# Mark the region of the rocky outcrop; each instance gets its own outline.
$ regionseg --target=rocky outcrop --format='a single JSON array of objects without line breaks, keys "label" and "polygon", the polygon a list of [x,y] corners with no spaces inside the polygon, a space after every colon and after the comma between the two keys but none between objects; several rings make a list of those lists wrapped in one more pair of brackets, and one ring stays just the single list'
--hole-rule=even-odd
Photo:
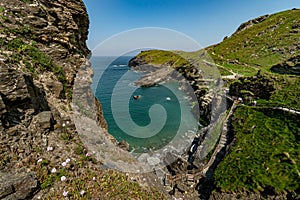
[{"label": "rocky outcrop", "polygon": [[33,195],[38,189],[38,181],[35,174],[30,173],[16,174],[11,174],[1,173],[0,171],[0,198],[3,199],[3,198],[8,199],[28,199],[33,196]]},{"label": "rocky outcrop", "polygon": [[[1,43],[0,56],[2,59],[0,63],[1,67],[1,80],[0,84],[1,104],[2,119],[2,123],[7,129],[21,123],[21,118],[25,118],[27,111],[34,115],[44,111],[58,111],[54,116],[55,120],[59,120],[59,116],[68,114],[68,105],[72,88],[72,83],[77,72],[81,64],[86,58],[90,52],[86,46],[86,42],[89,22],[85,7],[81,1],[77,2],[62,0],[51,1],[51,2],[45,0],[33,1],[4,0],[0,2],[1,10]],[[63,105],[67,108],[62,109]],[[24,123],[28,125],[29,121]]]},{"label": "rocky outcrop", "polygon": [[[144,51],[139,54],[130,60],[128,65],[134,70],[146,72],[146,74],[134,83],[143,87],[147,87],[160,84],[169,81],[175,81],[180,83],[182,89],[188,97],[193,98],[193,101],[198,102],[192,109],[192,111],[197,117],[200,110],[200,121],[204,126],[210,123],[214,115],[222,104],[217,99],[215,95],[217,90],[219,90],[221,86],[221,79],[214,80],[207,72],[200,71],[210,69],[214,66],[205,60],[209,59],[204,52],[200,51],[198,57],[200,61],[184,57],[179,54],[178,55],[172,52],[168,52],[170,58],[161,64],[154,64],[157,57],[160,61],[159,55],[164,58],[166,51],[151,50],[147,51]],[[182,65],[176,63],[178,59],[182,59]],[[211,86],[215,84],[215,89]],[[204,61],[201,61],[202,56]],[[149,60],[150,57],[153,60]]]},{"label": "rocky outcrop", "polygon": [[229,95],[237,97],[242,97],[244,101],[249,101],[252,99],[264,99],[269,100],[270,96],[271,96],[273,91],[275,91],[275,86],[276,78],[271,76],[265,75],[261,75],[259,71],[256,76],[250,77],[242,77],[240,78],[235,82],[230,85]]},{"label": "rocky outcrop", "polygon": [[85,7],[84,6],[81,1],[77,2],[61,0],[51,1],[43,0],[37,1],[34,3],[23,3],[23,1],[13,0],[13,1],[5,0],[1,2],[1,7],[5,8],[1,14],[7,18],[1,25],[3,30],[0,38],[7,38],[8,41],[20,36],[28,41],[33,40],[37,43],[39,49],[53,59],[56,64],[63,67],[70,84],[75,75],[78,68],[78,59],[89,54],[86,44],[89,22]]},{"label": "rocky outcrop", "polygon": [[[120,159],[124,159],[123,150],[117,146],[117,142],[107,131],[107,125],[104,119],[100,102],[95,98],[90,88],[93,72],[88,59],[90,52],[86,46],[88,31],[89,21],[85,6],[82,1],[66,0],[1,0],[0,5],[0,198],[9,199],[77,199],[83,196],[94,198],[110,199],[113,191],[117,189],[113,180],[117,176],[123,177],[120,183],[125,189],[131,184],[122,173],[112,172],[104,172],[96,153],[86,145],[80,136],[77,123],[84,124],[87,129],[82,130],[93,136],[92,144],[103,144],[103,150],[99,154],[106,154],[108,142],[113,147]],[[84,109],[86,115],[91,114],[92,118],[88,118],[88,123],[82,121],[76,122],[74,104]],[[147,189],[143,189],[143,192],[124,192],[128,198],[134,198],[143,193],[148,197]],[[100,190],[103,179],[108,186]],[[101,129],[102,135],[93,135],[93,131],[97,132]],[[80,84],[80,88],[74,88],[75,80]],[[128,148],[125,143],[120,143],[121,148]],[[133,189],[141,189],[137,184]],[[157,192],[160,199],[164,197]],[[85,110],[86,106],[93,109]],[[151,187],[158,187],[152,183]],[[89,123],[94,125],[93,130]]]},{"label": "rocky outcrop", "polygon": [[29,124],[31,119],[31,114],[38,113],[42,111],[50,110],[46,97],[45,92],[34,84],[32,76],[9,67],[10,66],[0,63],[0,93],[2,104],[1,102],[2,107],[1,118],[2,128],[8,129],[11,127],[21,124],[25,125],[25,126]]},{"label": "rocky outcrop", "polygon": [[158,65],[156,66],[152,64],[149,64],[147,60],[142,57],[137,56],[131,59],[130,60],[128,64],[128,66],[129,66],[136,71],[143,71],[152,72],[160,68],[161,65]]},{"label": "rocky outcrop", "polygon": [[87,57],[90,51],[86,48],[86,42],[89,22],[85,7],[81,1],[77,2],[64,0],[48,1],[44,0],[36,1],[3,0],[0,4],[1,25],[0,43],[1,41],[0,56],[0,74],[1,78],[0,83],[0,92],[1,128],[4,132],[9,132],[11,128],[29,130],[28,128],[34,117],[41,112],[49,111],[53,117],[52,123],[60,121],[62,117],[67,116],[71,113],[69,103],[72,96],[72,83],[81,64]]},{"label": "rocky outcrop", "polygon": [[236,34],[243,31],[252,26],[256,24],[258,24],[262,22],[268,18],[270,16],[268,15],[264,15],[256,18],[243,23],[239,26],[235,33]]},{"label": "rocky outcrop", "polygon": [[285,74],[300,75],[300,55],[292,57],[291,58],[284,62],[273,66],[272,68],[271,66],[271,71],[276,73]]},{"label": "rocky outcrop", "polygon": [[[62,0],[55,0],[51,1],[45,0],[34,1],[12,0],[2,0],[0,4],[0,139],[0,199],[29,199],[38,193],[46,198],[62,199],[62,190],[67,187],[53,183],[60,177],[53,178],[51,171],[55,166],[58,170],[66,159],[75,160],[81,160],[78,154],[87,152],[80,140],[71,117],[72,113],[71,103],[74,79],[81,69],[82,63],[88,62],[89,51],[86,45],[89,21],[85,6],[82,1]],[[101,127],[107,128],[100,103],[95,98],[95,119]],[[100,172],[100,166],[95,162],[87,165]],[[41,190],[50,187],[56,192],[56,196],[51,196],[50,192]],[[74,178],[79,172],[76,166],[72,171]],[[81,81],[87,84],[88,90],[91,83],[87,80]]]}]

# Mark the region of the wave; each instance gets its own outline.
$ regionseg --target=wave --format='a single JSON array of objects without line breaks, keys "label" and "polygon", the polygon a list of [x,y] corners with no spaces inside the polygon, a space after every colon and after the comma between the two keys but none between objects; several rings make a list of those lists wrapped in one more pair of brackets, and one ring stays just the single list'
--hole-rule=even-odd
[{"label": "wave", "polygon": [[124,64],[114,64],[110,66],[114,67],[126,67],[128,65]]},{"label": "wave", "polygon": [[137,88],[139,86],[137,86],[132,82],[131,82],[127,85],[131,87]]},{"label": "wave", "polygon": [[196,134],[196,132],[192,130],[188,130],[187,133],[190,134]]}]

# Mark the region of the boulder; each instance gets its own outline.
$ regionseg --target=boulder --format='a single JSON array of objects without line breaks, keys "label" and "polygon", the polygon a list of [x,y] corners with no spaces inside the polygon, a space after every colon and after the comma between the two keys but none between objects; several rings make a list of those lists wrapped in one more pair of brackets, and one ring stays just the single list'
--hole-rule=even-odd
[{"label": "boulder", "polygon": [[49,129],[53,127],[53,117],[51,111],[45,111],[40,113],[36,116],[37,122],[38,122],[40,127],[43,129]]},{"label": "boulder", "polygon": [[37,191],[38,187],[38,181],[35,174],[31,173],[23,174],[8,174],[0,172],[0,199],[28,199],[33,196],[34,192]]},{"label": "boulder", "polygon": [[270,15],[264,15],[259,17],[258,17],[254,19],[250,20],[247,22],[243,23],[239,26],[237,30],[234,34],[236,34],[243,31],[252,26],[256,24],[258,24],[262,22],[267,19]]},{"label": "boulder", "polygon": [[0,92],[1,96],[0,105],[0,111],[2,107],[3,109],[3,104],[1,107],[1,100],[6,107],[15,108],[23,108],[21,109],[33,108],[38,111],[41,110],[49,110],[48,104],[46,100],[45,95],[40,88],[39,88],[34,84],[32,76],[21,71],[13,69],[6,65],[1,65],[0,72]]},{"label": "boulder", "polygon": [[54,121],[53,116],[51,112],[52,111],[44,111],[35,116],[32,121],[29,127],[31,130],[40,129],[44,129],[42,130],[49,129],[53,130]]},{"label": "boulder", "polygon": [[30,94],[28,88],[32,83],[27,75],[22,73],[19,71],[12,69],[11,69],[7,66],[1,66],[0,71],[0,90],[2,98],[5,102],[13,104],[20,103],[26,101],[30,101]]},{"label": "boulder", "polygon": [[282,74],[289,74],[296,75],[300,75],[300,55],[298,55],[290,58],[284,62],[282,63],[280,63],[271,67],[271,71],[274,72]]}]

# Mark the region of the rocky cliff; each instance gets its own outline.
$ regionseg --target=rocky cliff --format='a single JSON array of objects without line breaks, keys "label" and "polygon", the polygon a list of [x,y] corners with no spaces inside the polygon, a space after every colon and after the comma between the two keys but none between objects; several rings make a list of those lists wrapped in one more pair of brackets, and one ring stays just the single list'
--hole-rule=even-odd
[{"label": "rocky cliff", "polygon": [[198,51],[196,56],[192,53],[186,53],[178,51],[149,50],[147,51],[143,51],[129,61],[129,66],[134,70],[148,72],[141,79],[135,82],[138,85],[146,87],[151,86],[169,81],[175,81],[181,85],[181,88],[184,92],[186,96],[191,98],[194,106],[192,110],[198,118],[199,109],[200,111],[200,121],[203,125],[207,125],[213,120],[215,115],[211,113],[222,112],[225,108],[222,102],[222,97],[215,94],[220,90],[222,83],[217,68],[206,52],[202,50]]},{"label": "rocky cliff", "polygon": [[[65,135],[75,130],[70,117],[70,104],[73,80],[80,66],[79,59],[82,63],[89,53],[85,42],[87,38],[89,21],[85,8],[81,2],[65,1],[60,0],[54,1],[27,1],[5,0],[0,2],[0,41],[1,45],[0,52],[0,106],[1,114],[0,129],[1,133],[0,156],[0,168],[1,172],[0,179],[0,198],[13,199],[23,199],[33,197],[39,190],[47,178],[49,167],[41,167],[48,162],[52,165],[69,157],[64,151],[65,142],[59,140],[63,135],[62,130],[65,129]],[[51,150],[52,156],[46,155],[47,148]],[[68,123],[68,127],[62,127]],[[41,162],[38,167],[39,158]]]},{"label": "rocky cliff", "polygon": [[[85,42],[87,39],[89,20],[85,8],[82,2],[62,1],[1,1],[0,5],[1,27],[0,35],[1,49],[0,53],[1,63],[1,90],[2,108],[8,112],[2,112],[2,125],[6,130],[16,125],[24,125],[21,121],[30,108],[33,115],[43,111],[56,111],[53,115],[55,121],[59,121],[59,117],[67,116],[70,109],[68,105],[72,96],[72,83],[77,72],[80,66],[86,59],[89,53]],[[12,116],[12,111],[18,112]],[[29,120],[26,124],[31,124]]]},{"label": "rocky cliff", "polygon": [[[81,81],[86,86],[86,93],[92,94],[89,86],[92,73],[88,59],[90,52],[86,45],[89,25],[89,21],[86,9],[82,1],[66,0],[0,0],[0,138],[0,199],[61,199],[67,196],[73,199],[102,197],[108,199],[114,196],[115,184],[126,187],[135,192],[132,196],[137,195],[148,195],[147,191],[142,190],[138,184],[128,182],[126,176],[112,171],[103,172],[101,165],[88,150],[81,141],[77,133],[72,117],[72,109],[71,105],[74,81],[78,73],[86,74]],[[102,128],[106,129],[107,125],[103,117],[100,103],[96,99],[92,99],[96,109],[94,118]],[[152,192],[150,196],[156,194]]]}]

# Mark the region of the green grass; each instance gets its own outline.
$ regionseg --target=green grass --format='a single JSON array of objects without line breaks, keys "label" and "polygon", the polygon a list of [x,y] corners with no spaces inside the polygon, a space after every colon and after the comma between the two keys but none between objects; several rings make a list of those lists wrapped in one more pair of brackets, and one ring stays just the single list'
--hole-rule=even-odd
[{"label": "green grass", "polygon": [[268,189],[273,190],[278,193],[292,191],[299,189],[300,172],[299,174],[300,160],[299,152],[300,152],[299,138],[300,129],[299,120],[292,120],[287,116],[279,112],[277,113],[251,107],[239,106],[234,114],[233,123],[236,141],[229,154],[220,164],[215,171],[214,178],[217,186],[223,191],[239,192],[246,191],[252,191],[256,192]]},{"label": "green grass", "polygon": [[238,64],[225,63],[221,66],[224,66],[224,68],[232,71],[237,74],[247,76],[252,76],[256,74],[257,72],[258,71],[254,68],[247,66],[240,65]]},{"label": "green grass", "polygon": [[189,65],[189,62],[183,57],[178,54],[171,51],[157,50],[150,50],[148,51],[142,51],[138,56],[143,59],[143,60],[149,64],[156,66],[157,65],[161,65],[163,64],[172,66],[175,68],[187,65]]},{"label": "green grass", "polygon": [[[91,160],[84,159],[79,164],[78,162],[70,164],[71,168],[67,167],[59,169],[59,166],[57,166],[58,171],[55,173],[49,173],[50,168],[46,166],[41,165],[37,166],[38,175],[41,185],[40,184],[41,189],[46,189],[55,185],[59,183],[62,187],[55,190],[49,191],[44,198],[47,199],[63,199],[63,191],[68,191],[68,197],[72,199],[89,199],[93,198],[98,197],[102,199],[166,199],[166,197],[158,191],[152,188],[143,189],[137,182],[130,181],[124,174],[111,170],[105,170],[95,171],[90,169],[84,168]],[[59,179],[64,176],[68,179],[63,182]],[[81,196],[80,191],[84,190],[85,194]],[[74,173],[74,169],[76,169],[76,173]],[[94,176],[96,179],[92,180]]]},{"label": "green grass", "polygon": [[[292,25],[300,23],[300,10],[290,10],[271,15],[264,21],[233,35],[219,44],[211,47],[207,48],[211,56],[212,56],[216,63],[221,64],[227,64],[231,61],[237,60],[239,63],[243,63],[254,67],[269,71],[270,67],[287,59],[293,55],[288,49],[291,47],[296,46],[299,42],[300,32],[296,33],[292,33]],[[274,51],[274,48],[283,50],[284,53]]]},{"label": "green grass", "polygon": [[298,78],[285,78],[286,81],[278,86],[278,88],[272,95],[270,99],[270,103],[277,104],[278,104],[281,106],[282,106],[295,109],[300,110],[300,98],[299,100],[300,94],[300,88],[299,90],[300,83],[300,79]]},{"label": "green grass", "polygon": [[82,146],[80,145],[79,145],[75,147],[74,152],[75,154],[80,155],[84,154],[84,150]]},{"label": "green grass", "polygon": [[143,51],[136,56],[141,61],[140,64],[148,64],[159,67],[164,66],[170,66],[176,70],[184,76],[187,71],[191,72],[197,69],[197,71],[201,70],[201,76],[208,78],[216,78],[220,77],[220,74],[231,75],[231,72],[222,67],[218,68],[214,63],[207,52],[202,50],[193,52],[175,51],[153,50],[149,50],[147,51]]},{"label": "green grass", "polygon": [[55,176],[53,175],[49,175],[41,184],[41,186],[40,186],[42,190],[52,186],[54,184],[55,180]]},{"label": "green grass", "polygon": [[230,71],[222,67],[218,67],[219,73],[220,71],[221,76],[224,76],[233,75]]},{"label": "green grass", "polygon": [[205,51],[201,50],[193,52],[173,51],[151,50],[142,52],[137,56],[143,59],[146,63],[154,65],[168,64],[174,67],[175,69],[180,66],[187,66],[196,61],[197,65],[208,74],[217,73],[215,72],[209,72],[205,65],[201,64],[201,59],[205,59],[211,63],[215,63],[223,67],[218,67],[219,73],[222,75],[230,75],[232,71],[240,75],[251,76],[255,74],[259,69],[263,71],[270,72],[270,68],[275,65],[283,62],[296,54],[300,54],[295,50],[290,50],[298,46],[300,35],[300,31],[294,32],[293,26],[300,23],[300,10],[290,10],[270,15],[267,19],[244,30],[234,34],[227,39],[220,43],[206,48],[208,55],[205,55]]},{"label": "green grass", "polygon": [[[77,139],[73,138],[69,141],[76,144],[72,150],[76,159],[71,159],[69,163],[65,166],[62,166],[62,162],[59,157],[50,161],[44,159],[36,165],[31,163],[37,175],[38,180],[40,184],[40,188],[45,191],[42,199],[64,199],[63,192],[68,190],[68,197],[71,199],[92,199],[94,198],[109,199],[166,199],[165,195],[155,189],[149,187],[145,188],[141,187],[136,181],[132,181],[125,174],[112,170],[101,170],[101,163],[98,162],[93,155],[87,156],[84,154],[87,152],[84,148],[83,144]],[[62,176],[66,176],[66,181],[61,181]],[[54,173],[51,172],[54,167],[58,170]],[[64,150],[67,151],[68,146],[63,146]],[[82,190],[86,191],[84,195],[80,194]],[[47,152],[47,154],[51,154],[54,152]]]}]

